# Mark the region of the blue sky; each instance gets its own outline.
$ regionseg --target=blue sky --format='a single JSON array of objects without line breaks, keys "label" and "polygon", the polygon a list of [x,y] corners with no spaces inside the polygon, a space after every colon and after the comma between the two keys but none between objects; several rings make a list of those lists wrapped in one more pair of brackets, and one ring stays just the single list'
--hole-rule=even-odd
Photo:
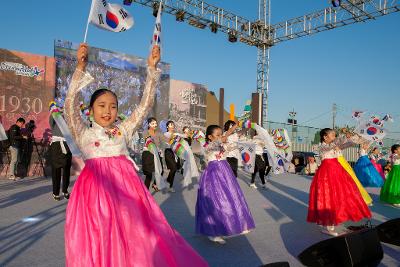
[{"label": "blue sky", "polygon": [[[269,120],[282,122],[287,119],[289,110],[296,110],[299,124],[305,123],[315,127],[329,127],[331,123],[331,104],[336,103],[338,107],[338,124],[352,123],[350,116],[352,109],[368,110],[379,115],[391,112],[396,121],[388,127],[393,132],[400,132],[400,112],[399,108],[400,92],[400,13],[395,13],[375,20],[357,24],[282,43],[272,48],[271,55],[270,92],[269,97]],[[204,84],[212,91],[218,92],[218,88],[225,87],[226,108],[231,103],[237,104],[237,109],[242,110],[246,99],[250,99],[251,93],[256,89],[256,49],[240,43],[229,43],[224,33],[213,34],[208,29],[200,30],[185,23],[177,23],[174,17],[166,14],[163,18],[163,60],[171,64],[171,78]],[[83,40],[85,26],[90,6],[90,0],[46,0],[40,1],[26,0],[24,1],[2,1],[2,10],[8,10],[0,15],[1,48],[10,49],[53,56],[53,39],[60,39],[78,42]],[[149,50],[149,40],[153,30],[155,18],[151,14],[151,9],[134,4],[127,8],[134,17],[136,25],[130,30],[123,33],[113,33],[104,31],[91,26],[88,35],[88,43],[93,46],[145,57]],[[272,24],[324,8],[330,1],[310,1],[272,0]],[[258,12],[258,0],[236,1],[222,1],[210,0],[208,3],[224,8],[247,18],[256,19]],[[122,0],[114,0],[110,2],[122,4]]]}]

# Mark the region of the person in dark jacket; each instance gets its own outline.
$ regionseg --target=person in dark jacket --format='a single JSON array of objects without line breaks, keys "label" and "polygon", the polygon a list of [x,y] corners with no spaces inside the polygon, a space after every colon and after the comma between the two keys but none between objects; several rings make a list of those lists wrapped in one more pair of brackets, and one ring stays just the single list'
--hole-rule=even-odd
[{"label": "person in dark jacket", "polygon": [[21,129],[25,124],[25,120],[22,118],[18,118],[18,119],[15,124],[11,126],[8,132],[9,132],[9,137],[10,145],[9,149],[11,157],[10,164],[10,172],[9,179],[12,180],[16,180],[16,176],[15,174],[16,168],[18,164],[20,147],[21,147],[21,142],[23,138],[27,138],[21,135]]},{"label": "person in dark jacket", "polygon": [[65,199],[69,199],[70,195],[68,189],[70,182],[70,173],[72,162],[72,154],[61,131],[51,115],[49,121],[51,127],[52,133],[51,143],[49,149],[50,156],[50,160],[52,171],[53,196],[54,200],[61,201],[60,193],[61,177],[62,173],[62,192]]}]

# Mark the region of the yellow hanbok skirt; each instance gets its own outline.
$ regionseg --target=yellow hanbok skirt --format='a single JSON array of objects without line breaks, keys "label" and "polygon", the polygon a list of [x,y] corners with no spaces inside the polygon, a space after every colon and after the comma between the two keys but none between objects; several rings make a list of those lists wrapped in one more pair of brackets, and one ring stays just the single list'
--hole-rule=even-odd
[{"label": "yellow hanbok skirt", "polygon": [[359,181],[354,171],[350,165],[343,156],[339,156],[338,159],[338,160],[340,164],[349,174],[352,178],[353,180],[356,184],[361,194],[363,199],[367,205],[370,205],[372,203],[372,199],[368,193]]}]

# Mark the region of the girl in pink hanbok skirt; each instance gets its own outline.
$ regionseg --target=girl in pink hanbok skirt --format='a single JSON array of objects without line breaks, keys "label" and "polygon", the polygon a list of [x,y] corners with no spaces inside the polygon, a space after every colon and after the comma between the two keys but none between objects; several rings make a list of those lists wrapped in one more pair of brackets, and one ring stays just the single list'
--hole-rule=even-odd
[{"label": "girl in pink hanbok skirt", "polygon": [[128,155],[127,145],[138,127],[147,115],[154,102],[154,97],[160,73],[156,66],[160,58],[158,46],[154,46],[148,61],[147,79],[142,99],[132,115],[117,126],[115,122],[117,117],[118,101],[115,93],[107,89],[100,89],[94,92],[90,101],[90,111],[91,123],[90,127],[83,123],[80,117],[79,102],[78,97],[79,89],[85,86],[85,81],[89,74],[85,73],[87,57],[87,46],[83,43],[78,50],[78,65],[73,77],[65,102],[65,117],[68,125],[85,159],[85,166],[75,184],[67,207],[65,229],[66,266],[122,266],[207,266],[206,262],[168,223],[161,210],[136,172],[135,165]]}]

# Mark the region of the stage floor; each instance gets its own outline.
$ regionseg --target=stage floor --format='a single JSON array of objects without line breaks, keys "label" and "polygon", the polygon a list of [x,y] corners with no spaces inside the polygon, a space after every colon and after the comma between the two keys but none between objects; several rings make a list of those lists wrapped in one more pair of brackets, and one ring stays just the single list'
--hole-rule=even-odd
[{"label": "stage floor", "polygon": [[[312,244],[330,237],[321,233],[318,226],[306,222],[308,195],[311,177],[288,174],[276,176],[272,176],[267,184],[268,190],[248,188],[250,177],[241,171],[239,179],[240,184],[250,207],[256,223],[256,229],[247,235],[230,238],[225,245],[215,244],[204,237],[194,234],[194,212],[197,193],[197,186],[183,190],[178,186],[181,176],[176,177],[176,193],[156,193],[154,196],[162,209],[171,225],[176,228],[191,245],[209,262],[210,266],[217,266],[254,267],[273,262],[282,261],[288,261],[291,266],[302,266],[295,257],[301,252]],[[0,266],[65,266],[64,243],[64,228],[66,201],[55,202],[51,196],[51,178],[28,178],[15,182],[0,178]],[[379,202],[379,189],[367,188],[375,203],[371,208],[373,215],[372,223],[376,225],[391,219],[400,217],[400,209],[389,206]],[[382,244],[385,254],[380,266],[400,266],[400,247]]]}]

